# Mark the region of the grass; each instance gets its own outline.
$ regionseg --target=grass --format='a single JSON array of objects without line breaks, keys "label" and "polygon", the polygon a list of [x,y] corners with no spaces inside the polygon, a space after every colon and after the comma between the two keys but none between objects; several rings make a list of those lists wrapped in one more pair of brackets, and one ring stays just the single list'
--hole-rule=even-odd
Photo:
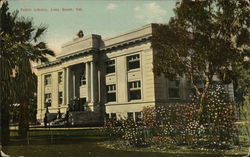
[{"label": "grass", "polygon": [[13,157],[17,157],[21,156],[28,157],[91,157],[128,157],[126,156],[133,157],[143,156],[146,157],[169,157],[167,156],[175,157],[200,157],[233,156],[239,156],[246,155],[248,150],[246,147],[239,147],[229,151],[225,152],[211,152],[211,150],[190,149],[186,147],[182,147],[170,146],[163,148],[161,148],[154,146],[143,148],[133,148],[126,146],[125,142],[119,141],[110,141],[106,133],[103,129],[78,129],[72,130],[64,129],[66,130],[57,129],[53,130],[45,129],[47,130],[41,129],[43,130],[30,130],[28,139],[20,139],[17,135],[17,131],[11,131],[11,140],[8,146],[4,146],[3,150]]}]

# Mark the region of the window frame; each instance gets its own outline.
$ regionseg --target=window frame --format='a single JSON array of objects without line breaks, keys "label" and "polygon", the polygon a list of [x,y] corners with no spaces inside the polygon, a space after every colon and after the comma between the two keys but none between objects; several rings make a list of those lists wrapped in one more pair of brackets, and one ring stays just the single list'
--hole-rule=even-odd
[{"label": "window frame", "polygon": [[[168,82],[168,98],[171,99],[181,99],[181,80],[178,78],[174,78],[176,79],[169,79]],[[172,89],[173,90],[178,90],[178,97],[174,96],[173,96],[169,93],[173,93],[169,91]],[[175,81],[175,85],[177,80],[178,82],[178,87],[176,86],[171,86],[171,82]]]},{"label": "window frame", "polygon": [[127,119],[131,119],[134,120],[134,112],[127,112]]},{"label": "window frame", "polygon": [[[116,102],[117,100],[117,95],[116,84],[109,84],[107,85],[106,86],[106,102],[108,103],[112,102]],[[108,96],[109,98],[108,94],[115,94],[115,100],[109,101]]]},{"label": "window frame", "polygon": [[58,84],[62,84],[63,80],[63,72],[61,71],[62,72],[58,72]]},{"label": "window frame", "polygon": [[[44,96],[44,100],[45,108],[53,106],[52,105],[52,93],[45,93]],[[48,104],[50,105],[47,105],[47,102],[51,102],[49,103]],[[46,96],[50,95],[49,96],[49,97]]]},{"label": "window frame", "polygon": [[117,120],[117,116],[116,113],[110,113],[110,119],[115,120]]},{"label": "window frame", "polygon": [[80,86],[82,86],[86,85],[86,78],[85,73],[82,73],[80,76]]},{"label": "window frame", "polygon": [[[113,60],[109,60],[105,62],[105,65],[106,75],[111,74],[117,73],[116,72],[116,63],[115,59],[111,59]],[[114,70],[108,70],[109,68],[112,69],[114,68]]]},{"label": "window frame", "polygon": [[[135,121],[142,121],[142,112],[135,112]],[[139,114],[140,117],[138,117]]]},{"label": "window frame", "polygon": [[[141,84],[141,80],[136,80],[138,81],[132,81],[128,82],[128,100],[130,101],[137,100],[141,100],[142,98],[142,91]],[[140,93],[139,98],[136,98],[132,97],[134,99],[131,99],[131,93],[131,92],[135,92],[136,91],[140,91]]]},{"label": "window frame", "polygon": [[[141,65],[140,66],[141,63],[140,54],[132,54],[134,55],[127,56],[127,71],[130,71],[136,69],[140,69]],[[138,67],[133,67],[133,63],[136,63],[134,62],[139,62],[138,65]]]},{"label": "window frame", "polygon": [[44,75],[44,85],[46,86],[51,85],[52,81],[51,83],[52,79],[51,81],[52,77],[51,79],[52,75],[50,74],[46,74],[48,75]]},{"label": "window frame", "polygon": [[[58,94],[58,103],[59,105],[63,104],[63,91],[59,91]],[[61,96],[60,94],[61,92]]]}]

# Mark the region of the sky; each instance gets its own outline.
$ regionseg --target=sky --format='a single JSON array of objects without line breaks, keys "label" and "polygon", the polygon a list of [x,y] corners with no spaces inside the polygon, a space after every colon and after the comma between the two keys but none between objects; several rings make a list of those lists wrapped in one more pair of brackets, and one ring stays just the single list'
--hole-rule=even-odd
[{"label": "sky", "polygon": [[112,0],[114,1],[106,0],[31,0],[8,0],[10,11],[19,10],[19,16],[22,16],[32,18],[35,26],[47,26],[47,30],[42,39],[48,44],[48,47],[58,53],[61,51],[61,46],[62,44],[75,38],[78,31],[82,29],[85,35],[92,34],[98,34],[105,38],[114,36],[137,28],[150,23],[167,23],[172,16],[174,16],[173,8],[175,7],[176,0],[158,0],[154,1],[148,0]]}]

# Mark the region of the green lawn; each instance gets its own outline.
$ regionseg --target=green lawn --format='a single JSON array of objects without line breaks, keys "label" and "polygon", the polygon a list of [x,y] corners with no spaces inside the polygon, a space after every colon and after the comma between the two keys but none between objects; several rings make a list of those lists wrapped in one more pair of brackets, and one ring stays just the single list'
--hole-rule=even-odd
[{"label": "green lawn", "polygon": [[82,129],[78,130],[34,130],[30,131],[29,135],[29,139],[20,139],[16,136],[18,132],[14,131],[10,132],[12,136],[9,145],[4,147],[3,150],[12,157],[24,156],[25,157],[136,157],[140,156],[147,157],[211,157],[224,156],[215,152],[215,154],[199,153],[199,150],[186,152],[184,152],[188,150],[180,149],[173,150],[167,151],[162,151],[157,148],[152,147],[148,148],[136,149],[128,148],[120,149],[122,144],[116,141],[110,142],[106,135],[105,131],[98,129]]}]

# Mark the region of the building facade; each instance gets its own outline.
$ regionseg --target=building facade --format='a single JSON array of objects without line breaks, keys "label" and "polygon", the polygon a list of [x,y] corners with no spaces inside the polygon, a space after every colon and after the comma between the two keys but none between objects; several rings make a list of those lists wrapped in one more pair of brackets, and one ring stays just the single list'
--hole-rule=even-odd
[{"label": "building facade", "polygon": [[144,107],[149,106],[155,106],[158,104],[163,104],[188,101],[189,97],[190,83],[182,77],[177,80],[169,80],[164,77],[157,76],[152,72],[154,52],[152,48],[150,39],[156,25],[150,24],[126,33],[115,36],[110,38],[104,39],[99,35],[93,35],[82,36],[82,34],[77,38],[67,43],[62,46],[62,51],[48,63],[37,66],[38,86],[38,99],[37,120],[42,121],[46,112],[53,113],[57,113],[59,109],[61,113],[65,113],[69,110],[75,113],[75,117],[84,117],[80,120],[90,121],[98,117],[96,121],[101,120],[106,116],[112,118],[129,118],[140,119],[142,115],[141,112]]}]

